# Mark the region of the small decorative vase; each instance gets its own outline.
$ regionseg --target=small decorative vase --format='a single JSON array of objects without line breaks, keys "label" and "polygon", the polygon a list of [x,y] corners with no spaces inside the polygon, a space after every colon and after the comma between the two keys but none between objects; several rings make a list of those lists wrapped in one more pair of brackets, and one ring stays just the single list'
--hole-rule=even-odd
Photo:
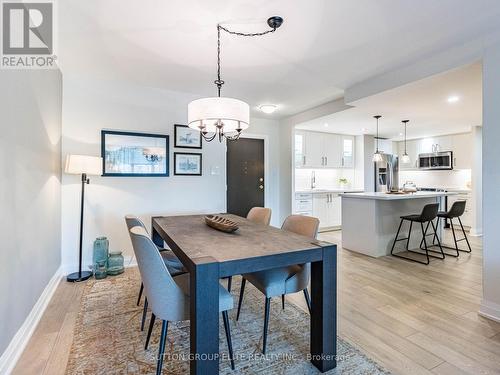
[{"label": "small decorative vase", "polygon": [[109,253],[107,273],[109,275],[118,275],[124,272],[124,258],[121,251],[114,251]]},{"label": "small decorative vase", "polygon": [[107,263],[108,258],[109,254],[109,242],[107,238],[105,237],[99,237],[94,241],[93,250],[93,265],[96,266],[98,262],[103,262]]},{"label": "small decorative vase", "polygon": [[100,261],[96,263],[94,267],[94,273],[95,279],[103,279],[107,277],[107,262],[105,261]]}]

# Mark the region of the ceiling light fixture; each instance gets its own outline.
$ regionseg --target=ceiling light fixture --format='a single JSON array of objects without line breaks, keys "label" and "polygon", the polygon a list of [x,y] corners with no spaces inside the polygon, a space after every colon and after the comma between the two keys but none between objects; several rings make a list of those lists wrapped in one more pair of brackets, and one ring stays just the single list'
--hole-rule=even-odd
[{"label": "ceiling light fixture", "polygon": [[403,163],[407,164],[411,162],[411,160],[408,154],[407,153],[407,125],[409,121],[410,120],[403,120],[402,122],[404,125],[404,153],[402,157],[402,163]]},{"label": "ceiling light fixture", "polygon": [[383,159],[380,151],[379,150],[379,119],[383,116],[379,115],[375,115],[374,117],[376,120],[376,150],[373,156],[373,161],[376,162],[381,162]]},{"label": "ceiling light fixture", "polygon": [[324,125],[325,128],[329,127],[329,125],[330,124],[326,123]]},{"label": "ceiling light fixture", "polygon": [[261,105],[259,108],[261,111],[267,114],[271,114],[275,112],[277,108],[277,106],[272,104],[264,104],[266,105]]},{"label": "ceiling light fixture", "polygon": [[250,108],[248,104],[240,100],[232,98],[221,97],[221,90],[222,86],[225,82],[221,79],[221,31],[225,31],[229,34],[248,37],[261,36],[275,31],[283,24],[283,19],[278,16],[268,18],[267,23],[271,29],[263,32],[255,33],[245,33],[232,31],[218,24],[217,27],[217,78],[214,82],[217,87],[218,97],[211,97],[194,100],[188,104],[188,126],[201,132],[202,137],[208,142],[213,141],[217,136],[220,143],[223,139],[230,140],[235,140],[239,139],[241,132],[249,127],[250,115]]},{"label": "ceiling light fixture", "polygon": [[455,96],[452,96],[448,97],[447,101],[449,102],[447,103],[455,103],[459,101],[460,99],[459,97],[454,95]]}]

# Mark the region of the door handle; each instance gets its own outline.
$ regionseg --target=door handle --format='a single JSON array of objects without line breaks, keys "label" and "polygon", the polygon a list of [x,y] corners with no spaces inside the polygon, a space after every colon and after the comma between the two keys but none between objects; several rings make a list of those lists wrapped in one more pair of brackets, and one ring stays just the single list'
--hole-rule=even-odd
[{"label": "door handle", "polygon": [[306,163],[306,157],[307,156],[303,155],[303,165],[307,164]]}]

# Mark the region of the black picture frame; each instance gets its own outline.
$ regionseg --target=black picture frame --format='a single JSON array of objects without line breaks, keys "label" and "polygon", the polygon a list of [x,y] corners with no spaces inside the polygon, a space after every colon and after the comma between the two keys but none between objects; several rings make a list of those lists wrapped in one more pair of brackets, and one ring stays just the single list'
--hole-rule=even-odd
[{"label": "black picture frame", "polygon": [[[103,160],[103,177],[169,177],[170,173],[170,148],[169,135],[137,132],[120,131],[108,130],[101,130],[101,156]],[[143,138],[155,138],[164,141],[164,151],[161,163],[164,167],[162,173],[124,172],[111,172],[107,170],[107,157],[106,153],[107,147],[107,136],[117,136]]]},{"label": "black picture frame", "polygon": [[[203,168],[202,157],[202,153],[196,153],[178,152],[174,152],[174,175],[179,176],[202,176]],[[199,157],[199,172],[195,173],[189,173],[178,171],[177,165],[178,157],[182,155],[195,156]]]},{"label": "black picture frame", "polygon": [[193,146],[180,144],[179,141],[178,137],[180,132],[180,129],[192,129],[187,126],[188,125],[174,124],[174,147],[176,148],[197,149],[202,149],[202,138],[201,133],[193,129],[193,131],[198,133],[199,141],[197,144]]}]

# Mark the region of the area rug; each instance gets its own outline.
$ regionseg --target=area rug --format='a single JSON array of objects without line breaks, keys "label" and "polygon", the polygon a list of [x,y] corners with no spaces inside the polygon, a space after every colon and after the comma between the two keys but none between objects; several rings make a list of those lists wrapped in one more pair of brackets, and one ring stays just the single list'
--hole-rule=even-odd
[{"label": "area rug", "polygon": [[[140,332],[140,325],[142,306],[136,307],[140,278],[137,268],[129,268],[124,274],[102,280],[89,280],[85,286],[74,334],[74,338],[65,374],[155,374],[156,361],[161,322],[156,322],[149,349],[144,351],[146,332]],[[220,373],[225,375],[244,374],[274,375],[281,374],[320,374],[307,358],[309,347],[309,314],[291,303],[287,303],[283,312],[279,298],[272,302],[270,318],[267,355],[263,356],[261,352],[264,304],[264,296],[249,284],[246,289],[244,302],[239,322],[235,320],[236,308],[230,312],[230,319],[233,345],[236,358],[236,370],[232,371],[229,365],[227,346],[222,321],[220,325]],[[177,322],[169,325],[163,374],[189,374],[189,322]],[[338,364],[336,368],[327,374],[389,374],[385,370],[342,339],[338,337]],[[233,293],[236,306],[239,287],[239,278],[233,282]]]}]

